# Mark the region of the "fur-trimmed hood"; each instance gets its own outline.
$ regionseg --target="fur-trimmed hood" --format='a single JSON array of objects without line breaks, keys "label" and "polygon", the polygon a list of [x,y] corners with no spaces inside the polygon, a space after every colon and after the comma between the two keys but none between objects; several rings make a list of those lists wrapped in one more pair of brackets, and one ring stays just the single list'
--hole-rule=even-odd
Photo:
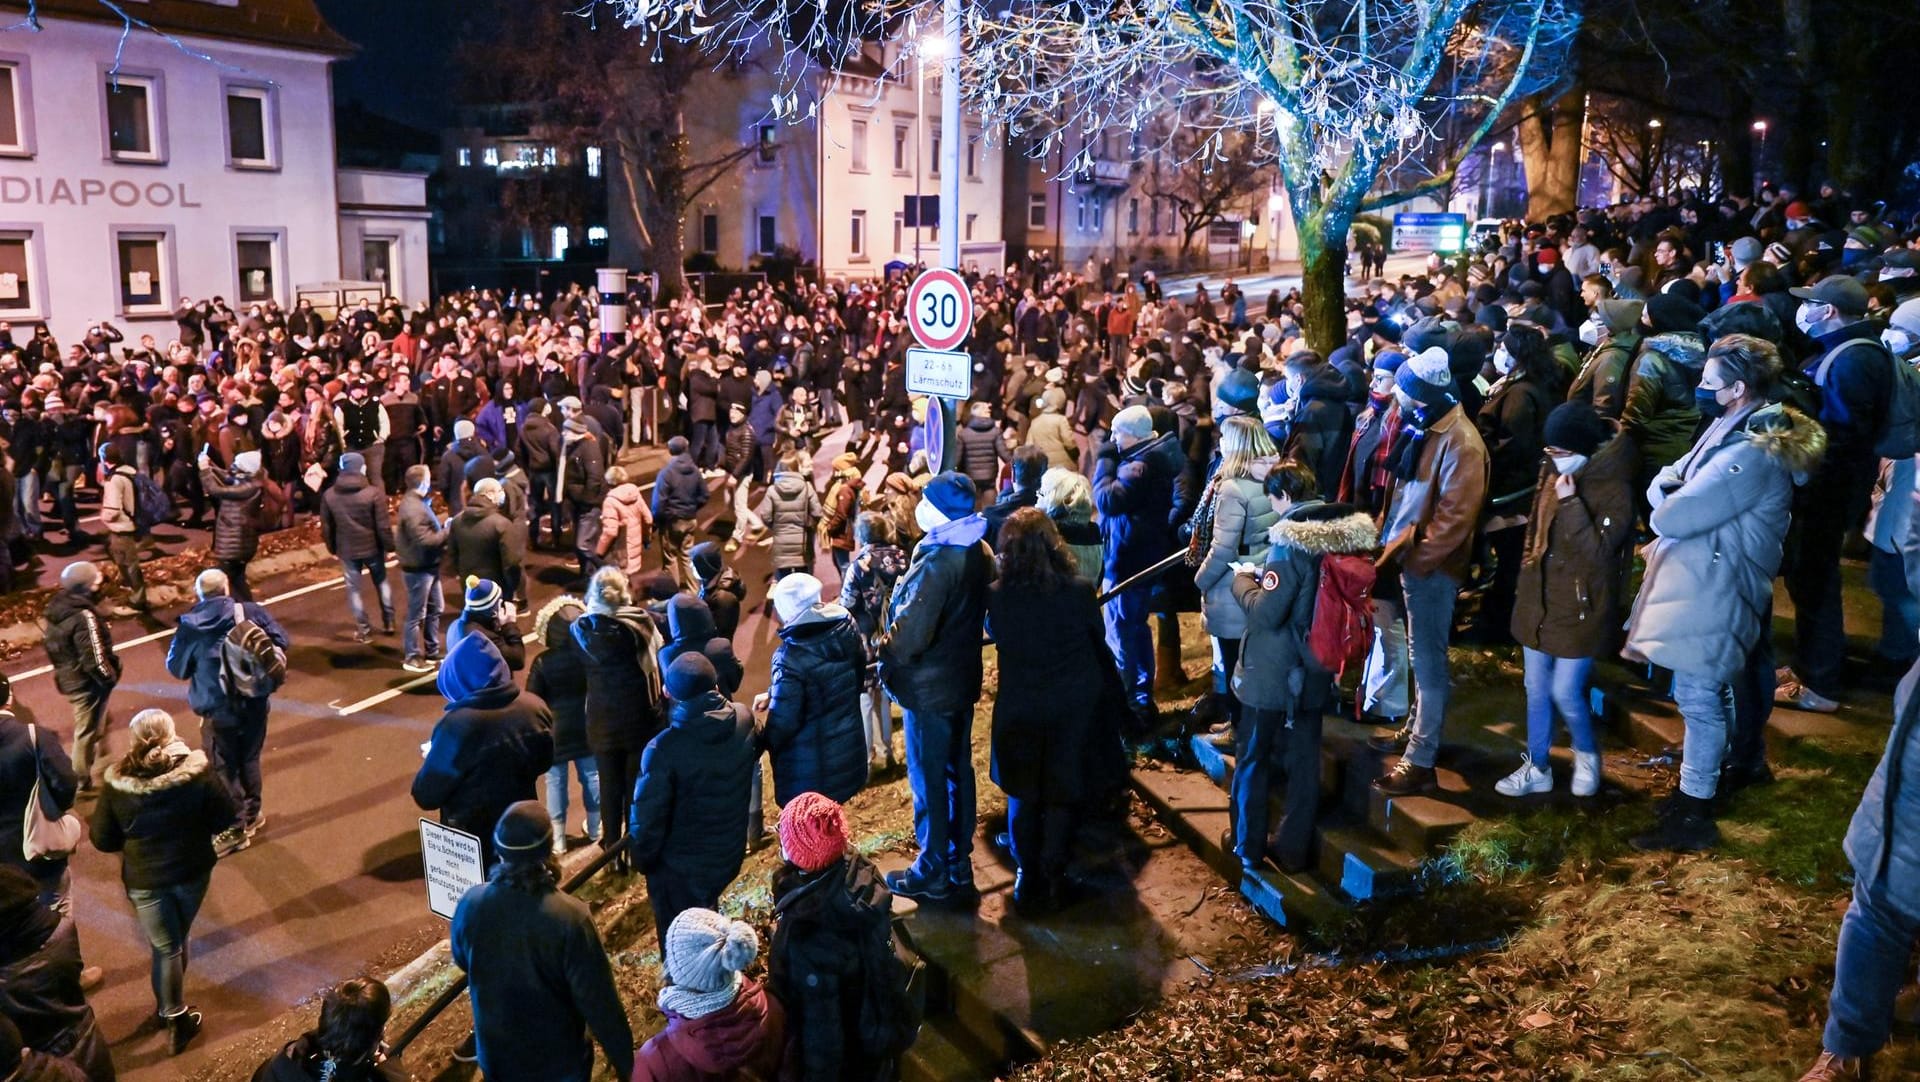
[{"label": "fur-trimmed hood", "polygon": [[1375,547],[1378,527],[1370,517],[1347,504],[1314,501],[1293,507],[1268,532],[1269,542],[1278,547],[1294,549],[1314,555],[1366,553]]},{"label": "fur-trimmed hood", "polygon": [[1755,411],[1742,425],[1748,439],[1759,449],[1777,461],[1794,476],[1796,483],[1803,483],[1819,463],[1826,450],[1828,436],[1820,424],[1794,408],[1781,404],[1774,404]]},{"label": "fur-trimmed hood", "polygon": [[209,764],[204,751],[190,750],[185,756],[177,760],[170,770],[152,777],[139,777],[123,774],[117,762],[108,766],[105,772],[105,783],[119,791],[134,795],[144,795],[188,784],[207,771]]}]

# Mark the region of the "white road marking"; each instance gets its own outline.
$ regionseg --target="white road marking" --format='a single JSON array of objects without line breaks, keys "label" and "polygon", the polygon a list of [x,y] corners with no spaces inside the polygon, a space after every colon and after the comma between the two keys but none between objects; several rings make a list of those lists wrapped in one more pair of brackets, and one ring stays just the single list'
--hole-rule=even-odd
[{"label": "white road marking", "polygon": [[437,678],[437,671],[418,676],[402,684],[371,696],[347,706],[336,706],[337,701],[328,704],[335,707],[337,716],[343,717],[352,715],[395,698],[414,688],[421,686]]}]

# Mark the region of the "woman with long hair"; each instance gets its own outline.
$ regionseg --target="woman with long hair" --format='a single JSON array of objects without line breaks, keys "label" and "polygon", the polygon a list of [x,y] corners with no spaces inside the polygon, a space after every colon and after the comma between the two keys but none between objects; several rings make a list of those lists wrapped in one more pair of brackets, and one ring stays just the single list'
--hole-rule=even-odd
[{"label": "woman with long hair", "polygon": [[316,1026],[288,1044],[256,1070],[251,1082],[407,1082],[412,1076],[387,1058],[384,1030],[391,1012],[391,996],[385,984],[376,979],[356,976],[325,992]]},{"label": "woman with long hair", "polygon": [[1239,653],[1246,624],[1244,612],[1232,595],[1233,564],[1258,560],[1268,549],[1267,532],[1278,519],[1261,487],[1279,456],[1274,442],[1256,418],[1235,415],[1224,420],[1220,440],[1221,461],[1205,493],[1189,546],[1187,560],[1194,568],[1195,584],[1202,594],[1202,617],[1213,644],[1213,690],[1210,698],[1202,701],[1197,720],[1222,722],[1213,738],[1221,747],[1232,747],[1231,723],[1239,714],[1229,684]]},{"label": "woman with long hair", "polygon": [[212,838],[238,824],[238,809],[228,787],[211,772],[205,753],[189,749],[177,734],[173,718],[164,710],[149,708],[134,716],[129,726],[131,744],[126,754],[109,768],[91,823],[92,844],[103,853],[122,853],[122,880],[137,920],[151,945],[151,978],[159,1019],[169,1034],[172,1054],[182,1053],[201,1028],[202,1012],[188,1005],[183,994],[190,928],[206,894],[216,859]]},{"label": "woman with long hair", "polygon": [[1068,550],[1074,558],[1078,577],[1097,586],[1102,574],[1103,540],[1094,518],[1091,485],[1085,476],[1072,469],[1055,467],[1043,474],[1037,507],[1053,522]]},{"label": "woman with long hair", "polygon": [[1117,720],[1126,714],[1125,696],[1104,638],[1104,627],[1093,584],[1077,575],[1076,562],[1052,521],[1035,507],[1015,510],[1002,527],[997,557],[998,577],[989,593],[987,627],[998,648],[1000,679],[992,720],[991,777],[1009,797],[1009,831],[1017,870],[1013,896],[1018,911],[1033,917],[1054,910],[1066,901],[1066,870],[1079,809],[1111,791],[1125,773]]}]

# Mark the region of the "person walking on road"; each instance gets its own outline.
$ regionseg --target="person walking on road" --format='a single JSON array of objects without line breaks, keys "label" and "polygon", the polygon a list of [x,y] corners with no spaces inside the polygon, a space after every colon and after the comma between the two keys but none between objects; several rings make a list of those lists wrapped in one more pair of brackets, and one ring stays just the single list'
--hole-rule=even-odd
[{"label": "person walking on road", "polygon": [[106,549],[111,562],[116,566],[129,593],[128,605],[135,611],[145,611],[148,607],[144,577],[141,568],[140,542],[144,533],[137,516],[138,502],[134,468],[123,460],[122,453],[115,443],[101,445],[100,456],[105,476],[102,483],[100,520],[107,533]]},{"label": "person walking on road", "polygon": [[590,576],[598,565],[597,553],[602,529],[601,509],[607,490],[605,473],[606,461],[600,439],[593,434],[584,415],[574,413],[564,422],[562,433],[562,453],[560,463],[559,488],[574,525],[574,550],[581,577]]},{"label": "person walking on road", "polygon": [[222,471],[213,466],[207,452],[203,447],[199,460],[202,491],[216,504],[211,554],[227,577],[234,599],[251,602],[252,594],[246,575],[248,563],[257,555],[262,487],[260,476],[262,456],[258,449],[236,453],[230,470]]},{"label": "person walking on road", "polygon": [[668,441],[667,448],[671,456],[656,478],[651,508],[659,539],[662,567],[671,572],[682,590],[696,589],[688,553],[692,537],[697,527],[697,514],[709,497],[709,490],[705,479],[689,454],[687,439],[676,436]]},{"label": "person walking on road", "polygon": [[432,470],[424,464],[409,465],[404,475],[405,491],[398,504],[395,534],[395,551],[406,596],[406,609],[402,637],[405,671],[417,673],[431,672],[443,653],[440,625],[444,602],[441,567],[449,531],[446,522],[434,511],[431,502]]},{"label": "person walking on road", "polygon": [[372,633],[359,586],[362,571],[371,577],[376,589],[385,634],[394,634],[393,605],[386,570],[386,556],[392,542],[386,498],[367,480],[365,459],[358,452],[347,452],[339,457],[339,476],[322,498],[321,513],[322,536],[328,551],[340,560],[348,602],[356,627],[356,642],[371,642]]},{"label": "person walking on road", "polygon": [[108,724],[107,703],[122,671],[107,624],[97,607],[103,579],[96,564],[82,560],[70,564],[60,572],[59,587],[47,605],[43,643],[53,670],[56,687],[68,700],[74,713],[73,762],[79,792],[85,794],[96,788],[91,768]]},{"label": "person walking on road", "polygon": [[510,593],[512,583],[519,573],[521,554],[518,550],[517,531],[501,511],[493,496],[499,486],[497,481],[485,481],[473,491],[465,508],[449,522],[446,551],[449,570],[458,585],[472,578],[486,579],[498,583]]},{"label": "person walking on road", "polygon": [[551,767],[553,754],[552,715],[544,702],[517,687],[505,660],[489,638],[475,633],[453,642],[437,677],[437,688],[446,701],[445,712],[435,727],[410,791],[415,804],[423,810],[439,811],[441,823],[480,837],[484,867],[491,865],[494,857],[491,827],[512,804],[537,799],[536,783]]},{"label": "person walking on road", "polygon": [[263,825],[261,764],[270,703],[269,695],[247,693],[256,689],[237,686],[231,675],[235,653],[249,660],[243,662],[272,682],[285,679],[288,636],[264,607],[232,598],[226,572],[210,568],[195,579],[196,605],[182,615],[166,656],[168,674],[188,682],[188,706],[202,719],[201,742],[213,774],[227,784],[240,811],[240,823],[214,840],[216,851],[222,857],[248,847]]},{"label": "person walking on road", "polygon": [[629,1079],[633,1070],[633,1036],[612,977],[610,963],[587,904],[558,890],[559,869],[552,857],[551,825],[544,807],[529,799],[510,805],[486,835],[502,859],[490,869],[488,881],[467,891],[456,907],[449,938],[453,962],[468,974],[476,1051],[481,1072],[492,1082],[589,1082],[594,1060],[589,1034],[598,1042],[615,1079]]},{"label": "person walking on road", "polygon": [[926,531],[892,597],[888,623],[877,644],[882,683],[903,709],[907,773],[912,793],[918,854],[911,868],[889,874],[887,886],[895,893],[920,901],[940,902],[973,892],[971,857],[976,805],[971,735],[974,706],[982,690],[982,639],[993,557],[983,540],[987,523],[975,512],[975,485],[963,474],[949,470],[928,481],[914,516]]},{"label": "person walking on road", "polygon": [[134,716],[130,726],[132,743],[126,755],[107,769],[102,796],[92,815],[91,838],[99,852],[122,854],[122,880],[137,920],[151,945],[151,980],[158,1013],[174,1055],[182,1053],[201,1029],[203,1013],[186,1003],[184,983],[191,926],[207,892],[216,857],[213,839],[236,825],[239,813],[229,787],[212,773],[205,753],[189,749],[177,734],[173,718],[165,710],[147,709]]}]

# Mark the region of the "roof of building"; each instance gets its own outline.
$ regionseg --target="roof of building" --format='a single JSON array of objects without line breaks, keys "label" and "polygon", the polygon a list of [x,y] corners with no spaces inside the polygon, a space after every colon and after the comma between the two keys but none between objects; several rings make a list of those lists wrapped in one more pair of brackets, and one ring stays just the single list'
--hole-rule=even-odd
[{"label": "roof of building", "polygon": [[[157,29],[171,33],[262,44],[342,56],[352,55],[359,48],[332,28],[318,10],[315,0],[240,0],[233,5],[196,0],[152,0],[127,8],[130,14]],[[39,15],[120,24],[123,18],[99,0],[38,0]],[[29,5],[22,0],[0,0],[0,11],[25,11]]]}]

